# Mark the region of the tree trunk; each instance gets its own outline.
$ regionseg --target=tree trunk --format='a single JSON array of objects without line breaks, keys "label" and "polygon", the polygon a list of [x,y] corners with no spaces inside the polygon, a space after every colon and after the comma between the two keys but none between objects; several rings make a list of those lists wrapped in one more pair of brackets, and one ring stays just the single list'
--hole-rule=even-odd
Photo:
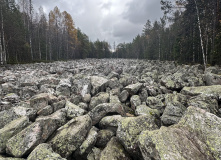
[{"label": "tree trunk", "polygon": [[0,64],[3,64],[3,53],[2,40],[1,42],[2,37],[1,39],[2,35],[0,31]]},{"label": "tree trunk", "polygon": [[203,59],[204,66],[206,69],[206,61],[204,47],[202,36],[201,24],[200,21],[199,12],[196,0],[194,0],[197,13],[198,25],[199,30],[200,34],[201,47],[202,51]]},{"label": "tree trunk", "polygon": [[193,27],[193,33],[192,37],[193,45],[192,43],[193,51],[193,58],[192,62],[195,63],[195,44],[194,40],[195,36],[195,27]]},{"label": "tree trunk", "polygon": [[0,61],[1,59],[1,64],[6,64],[7,60],[6,55],[6,48],[4,36],[4,19],[3,21],[4,16],[3,18],[2,3],[1,6],[0,11],[1,9],[0,13],[1,11],[1,27],[0,40],[1,38],[0,43],[1,41],[0,46],[0,53],[1,51],[0,55],[1,53],[0,57],[1,58]]},{"label": "tree trunk", "polygon": [[45,59],[47,62],[47,49],[48,51],[47,47],[48,49],[47,38],[47,34],[46,37],[46,45],[45,43],[46,47],[45,52],[46,56],[45,54]]},{"label": "tree trunk", "polygon": [[161,58],[161,38],[159,33],[159,62]]},{"label": "tree trunk", "polygon": [[40,33],[39,29],[40,31],[40,26],[38,24],[38,39],[39,43],[38,41],[39,54],[39,58],[40,62],[42,59],[41,50],[40,37]]},{"label": "tree trunk", "polygon": [[52,59],[52,51],[51,42],[51,38],[49,38],[49,56],[50,62]]},{"label": "tree trunk", "polygon": [[28,19],[27,21],[28,35],[30,47],[31,58],[32,62],[34,58],[33,56],[33,52],[32,39],[32,27],[31,29],[32,23],[32,9],[31,0],[29,0],[29,5],[28,3],[29,7],[26,11],[27,15],[29,16],[30,20]]}]

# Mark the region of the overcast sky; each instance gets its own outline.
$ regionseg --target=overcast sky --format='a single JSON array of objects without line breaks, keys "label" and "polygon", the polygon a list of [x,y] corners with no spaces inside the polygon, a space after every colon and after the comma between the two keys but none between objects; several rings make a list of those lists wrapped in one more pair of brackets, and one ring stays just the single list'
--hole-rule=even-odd
[{"label": "overcast sky", "polygon": [[131,42],[134,37],[138,34],[142,32],[143,27],[148,18],[152,21],[158,20],[162,15],[160,8],[160,0],[33,0],[34,6],[37,10],[41,5],[47,14],[56,6],[62,11],[66,11],[71,14],[76,26],[89,36],[90,40],[94,41],[98,39],[108,41],[112,46],[114,42],[117,44],[123,42]]}]

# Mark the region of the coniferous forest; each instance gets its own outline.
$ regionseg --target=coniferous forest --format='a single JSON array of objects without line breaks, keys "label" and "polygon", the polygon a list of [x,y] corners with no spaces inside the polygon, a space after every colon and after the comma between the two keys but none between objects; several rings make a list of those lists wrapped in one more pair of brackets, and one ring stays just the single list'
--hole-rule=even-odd
[{"label": "coniferous forest", "polygon": [[212,65],[217,64],[221,64],[221,16],[221,7],[221,0],[180,0],[176,1],[161,0],[161,8],[164,12],[164,16],[158,21],[151,22],[150,20],[147,20],[146,24],[145,24],[141,35],[136,36],[131,43],[120,43],[117,47],[115,57],[122,58],[133,58],[157,60],[162,60],[177,61],[181,63],[195,63],[210,64]]},{"label": "coniferous forest", "polygon": [[17,3],[13,0],[1,0],[0,13],[0,60],[1,64],[12,63],[47,62],[61,60],[79,59],[88,58],[131,58],[168,61],[176,61],[180,63],[197,63],[213,65],[217,64],[221,65],[221,6],[221,0],[180,0],[176,1],[170,0],[161,0],[161,8],[164,12],[164,16],[157,21],[152,21],[148,20],[144,26],[142,33],[136,36],[131,43],[119,43],[112,51],[109,42],[98,40],[94,42],[90,41],[88,36],[79,29],[75,27],[75,23],[70,14],[65,11],[62,11],[57,7],[48,13],[44,12],[42,6],[37,10],[34,9],[31,0],[19,0]]}]

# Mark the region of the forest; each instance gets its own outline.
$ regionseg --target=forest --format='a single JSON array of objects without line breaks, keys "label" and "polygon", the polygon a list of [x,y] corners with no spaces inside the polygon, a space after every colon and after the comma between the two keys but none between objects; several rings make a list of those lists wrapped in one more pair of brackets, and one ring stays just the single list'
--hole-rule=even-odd
[{"label": "forest", "polygon": [[35,11],[31,0],[19,0],[18,4],[13,0],[1,0],[0,17],[1,24],[0,41],[0,60],[1,64],[12,63],[10,64],[19,63],[42,62],[48,62],[60,60],[80,59],[87,58],[108,58],[111,54],[109,45],[107,42],[98,40],[94,42],[89,41],[89,37],[85,34],[78,28],[75,27],[75,24],[70,14],[65,11],[61,12],[57,6],[49,13],[44,13],[43,9],[41,6],[38,11]]},{"label": "forest", "polygon": [[180,63],[194,64],[199,63],[206,65],[221,65],[221,21],[220,16],[221,10],[220,5],[220,0],[180,0],[176,1],[172,0],[160,0],[161,8],[164,12],[164,16],[157,21],[153,21],[147,20],[141,34],[137,35],[130,43],[121,43],[114,45],[112,50],[109,42],[98,40],[94,42],[90,41],[88,36],[79,28],[75,28],[75,23],[70,14],[65,11],[61,11],[58,7],[46,14],[41,6],[37,12],[33,7],[32,0],[18,0],[18,4],[13,0],[1,0],[0,13],[0,64],[8,64],[38,62],[48,62],[60,60],[80,59],[89,58],[130,58],[166,61],[176,61]]},{"label": "forest", "polygon": [[194,64],[197,63],[213,65],[218,64],[216,65],[221,65],[221,16],[220,18],[221,11],[220,4],[221,0],[181,0],[175,1],[161,0],[161,8],[164,12],[164,16],[158,21],[151,22],[150,20],[147,20],[146,24],[145,24],[141,35],[136,36],[131,43],[122,43],[118,44],[115,55],[115,57],[122,58],[134,58],[155,60],[159,60],[176,61],[180,63]]}]

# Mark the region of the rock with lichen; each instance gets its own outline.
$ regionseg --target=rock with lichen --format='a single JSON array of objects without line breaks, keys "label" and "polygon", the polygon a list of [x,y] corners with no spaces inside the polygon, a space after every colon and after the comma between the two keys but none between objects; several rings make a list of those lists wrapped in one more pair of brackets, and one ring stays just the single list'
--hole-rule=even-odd
[{"label": "rock with lichen", "polygon": [[0,129],[0,153],[5,153],[6,149],[6,144],[9,139],[21,131],[26,127],[29,125],[29,121],[28,117],[24,116],[22,117],[17,119],[11,122],[4,127],[5,128]]},{"label": "rock with lichen", "polygon": [[90,116],[86,115],[82,116],[81,116],[74,118],[67,123],[63,126],[58,129],[53,137],[49,142],[52,146],[53,150],[59,154],[64,158],[68,158],[73,152],[77,150],[84,141],[88,133],[92,126],[92,122]]},{"label": "rock with lichen", "polygon": [[111,130],[107,129],[102,129],[104,130],[100,130],[98,133],[97,140],[95,146],[99,148],[104,148],[113,136],[115,136],[115,132]]},{"label": "rock with lichen", "polygon": [[30,154],[27,159],[28,160],[38,160],[36,159],[43,160],[65,160],[67,159],[63,158],[58,154],[53,151],[50,144],[44,143],[40,144],[30,153]]},{"label": "rock with lichen", "polygon": [[203,96],[213,98],[218,100],[221,99],[221,85],[213,85],[211,86],[206,86],[190,87],[184,87],[181,92],[182,94],[192,96],[202,95]]},{"label": "rock with lichen", "polygon": [[101,150],[99,148],[93,147],[91,152],[87,155],[87,160],[96,160],[100,159]]},{"label": "rock with lichen", "polygon": [[0,155],[0,159],[3,160],[26,160],[23,158],[17,158],[11,157],[7,157]]},{"label": "rock with lichen", "polygon": [[154,130],[158,129],[158,127],[155,123],[155,117],[150,115],[142,115],[144,116],[132,117],[128,117],[123,119],[119,125],[117,132],[117,137],[128,153],[132,156],[137,159],[142,159],[142,156],[138,146],[138,136],[142,131],[149,130]]},{"label": "rock with lichen", "polygon": [[89,106],[89,110],[91,110],[97,106],[98,105],[104,103],[108,103],[109,101],[109,97],[110,97],[108,93],[102,92],[100,92],[100,93],[93,97],[91,99]]},{"label": "rock with lichen", "polygon": [[145,131],[140,134],[139,139],[139,147],[142,153],[144,159],[173,159],[177,160],[184,159],[221,159],[221,152],[220,148],[221,144],[221,118],[217,117],[217,116],[203,110],[199,108],[190,106],[187,111],[178,124],[170,127],[162,127],[158,130],[152,131]]},{"label": "rock with lichen", "polygon": [[108,79],[107,79],[103,77],[96,76],[92,76],[91,79],[91,83],[92,87],[91,91],[92,95],[95,95],[100,92],[105,91],[106,88],[108,84]]},{"label": "rock with lichen", "polygon": [[30,107],[31,107],[38,111],[42,109],[50,104],[57,102],[57,98],[54,96],[50,94],[46,93],[43,93],[36,95],[31,98],[30,101]]},{"label": "rock with lichen", "polygon": [[131,108],[134,110],[136,110],[136,107],[140,105],[141,105],[141,101],[139,96],[138,95],[134,95],[130,98]]},{"label": "rock with lichen", "polygon": [[71,83],[70,79],[62,79],[59,83],[56,88],[56,94],[58,95],[67,96],[67,97],[71,95]]},{"label": "rock with lichen", "polygon": [[134,95],[142,88],[143,84],[141,83],[134,83],[136,84],[132,84],[125,87],[124,89],[128,91],[130,95]]},{"label": "rock with lichen", "polygon": [[173,101],[175,102],[168,103],[165,109],[161,118],[162,123],[167,126],[170,125],[172,125],[178,123],[181,118],[184,114],[186,110],[186,107],[179,102]]},{"label": "rock with lichen", "polygon": [[125,150],[124,148],[120,143],[116,137],[113,137],[108,143],[107,145],[101,153],[101,155],[100,160],[108,160],[106,159],[117,160],[121,159],[124,160],[131,160],[130,156],[129,155]]},{"label": "rock with lichen", "polygon": [[80,116],[84,115],[86,112],[85,110],[74,104],[69,101],[67,101],[65,107],[65,108],[67,111],[67,117],[70,119]]},{"label": "rock with lichen", "polygon": [[91,118],[92,120],[92,124],[94,125],[98,123],[103,117],[109,113],[117,113],[123,116],[125,115],[125,112],[123,106],[120,104],[104,103],[101,104],[97,106],[88,113],[88,114]]},{"label": "rock with lichen", "polygon": [[57,120],[53,118],[47,117],[49,118],[41,119],[40,119],[33,123],[23,130],[8,140],[6,146],[7,146],[6,151],[9,155],[13,155],[15,157],[22,157],[27,155],[37,146],[41,143],[45,142],[54,131],[59,127],[56,122],[57,122]]},{"label": "rock with lichen", "polygon": [[9,123],[14,120],[22,116],[17,115],[13,109],[8,109],[10,110],[5,110],[0,112],[0,130],[2,128]]},{"label": "rock with lichen", "polygon": [[86,157],[92,150],[92,149],[94,146],[97,140],[98,136],[98,129],[96,127],[92,127],[89,132],[86,138],[79,148],[78,148],[76,152],[75,150],[74,157],[76,159],[82,159],[86,158]]},{"label": "rock with lichen", "polygon": [[114,131],[116,131],[118,127],[120,122],[125,118],[120,115],[114,115],[112,116],[107,116],[101,119],[99,123],[99,127],[103,129],[110,129]]}]

